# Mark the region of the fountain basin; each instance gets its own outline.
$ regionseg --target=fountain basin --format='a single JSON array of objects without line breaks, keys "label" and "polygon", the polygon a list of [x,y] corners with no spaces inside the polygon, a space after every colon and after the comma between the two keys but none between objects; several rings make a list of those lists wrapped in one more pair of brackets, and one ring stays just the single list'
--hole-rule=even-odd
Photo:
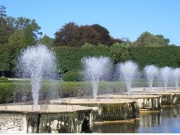
[{"label": "fountain basin", "polygon": [[38,105],[38,109],[37,111],[33,111],[33,105],[5,105],[5,104],[0,106],[0,133],[79,133],[81,132],[81,128],[84,117],[88,115],[90,123],[90,128],[92,128],[92,122],[91,115],[92,109],[91,107],[75,105]]},{"label": "fountain basin", "polygon": [[135,100],[137,102],[137,106],[138,106],[140,112],[149,111],[161,111],[161,95],[150,95],[146,94],[148,95],[142,94],[132,94],[129,96],[125,94],[121,95],[117,95],[113,94],[109,95],[110,94],[106,95],[99,95],[99,98],[109,97],[110,98],[126,100],[128,99]]},{"label": "fountain basin", "polygon": [[80,105],[93,107],[93,122],[96,123],[115,122],[132,122],[132,120],[139,117],[139,111],[136,107],[136,100],[130,99],[121,99],[103,98],[99,99],[99,97],[95,102],[94,99],[88,98],[85,99],[81,98],[62,98],[58,100],[51,100],[50,103],[53,104],[61,104],[76,105]]},{"label": "fountain basin", "polygon": [[161,96],[161,107],[165,107],[172,106],[176,105],[180,103],[180,91],[178,90],[167,90],[165,91],[160,90],[156,91],[149,92],[145,91],[136,93],[138,92],[131,93],[134,95],[138,95],[136,94],[141,95],[157,95]]}]

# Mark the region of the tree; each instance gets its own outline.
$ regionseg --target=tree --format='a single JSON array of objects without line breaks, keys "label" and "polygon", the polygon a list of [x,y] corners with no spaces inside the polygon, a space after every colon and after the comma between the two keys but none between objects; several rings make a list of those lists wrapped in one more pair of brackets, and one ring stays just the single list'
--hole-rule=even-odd
[{"label": "tree", "polygon": [[22,46],[26,44],[26,42],[22,31],[17,29],[13,34],[9,37],[8,42],[9,45],[18,45]]},{"label": "tree", "polygon": [[73,22],[71,22],[69,23],[64,25],[60,30],[55,33],[55,45],[60,46],[76,46],[76,45],[78,41],[77,37],[76,39],[77,36],[76,36],[79,26]]},{"label": "tree", "polygon": [[26,41],[26,45],[32,45],[36,43],[39,38],[38,36],[41,35],[41,31],[40,33],[39,31],[41,27],[39,26],[38,25],[34,19],[32,20],[31,20],[28,18],[19,17],[18,19],[17,17],[16,25],[17,29],[22,30],[22,31],[24,35],[24,37]]},{"label": "tree", "polygon": [[7,16],[6,13],[6,6],[5,8],[2,4],[0,7],[0,18],[5,18]]},{"label": "tree", "polygon": [[100,24],[95,24],[90,26],[92,27],[92,28],[96,30],[96,31],[99,35],[100,42],[101,44],[105,44],[111,46],[112,46],[111,41],[110,43],[111,38],[109,34],[109,31],[105,28],[99,25]]},{"label": "tree", "polygon": [[8,40],[8,30],[6,26],[6,20],[4,18],[0,18],[0,45],[2,45],[7,44]]},{"label": "tree", "polygon": [[150,46],[154,47],[153,46],[155,47],[160,46],[167,46],[170,40],[165,38],[161,35],[154,35],[148,32],[145,32],[140,35],[140,36],[134,43],[135,46],[146,46],[146,47]]},{"label": "tree", "polygon": [[110,52],[112,60],[113,58],[113,63],[116,64],[120,62],[122,62],[126,61],[130,59],[130,54],[128,48],[131,46],[129,44],[116,42],[116,43],[113,44],[113,46],[111,46]]},{"label": "tree", "polygon": [[164,36],[162,35],[156,35],[154,36],[158,39],[158,43],[163,46],[164,44],[165,46],[169,45],[170,40],[168,38],[164,38]]},{"label": "tree", "polygon": [[60,30],[55,33],[55,45],[62,46],[68,46],[75,47],[73,46],[79,47],[83,46],[85,43],[96,44],[96,45],[100,43],[100,39],[99,35],[96,31],[96,30],[91,27],[86,25],[87,26],[80,26],[80,27],[73,22],[69,22],[71,23],[65,24]]},{"label": "tree", "polygon": [[45,34],[40,40],[40,43],[45,45],[50,46],[54,45],[54,42],[53,44],[54,40],[55,39],[51,38]]},{"label": "tree", "polygon": [[34,19],[32,20],[31,20],[28,18],[27,18],[20,17],[15,20],[13,18],[9,18],[8,21],[7,25],[9,30],[9,33],[8,44],[13,45],[19,45],[23,46],[22,45],[26,46],[29,45],[33,45],[37,43],[39,39],[40,31],[39,33],[40,28],[37,23],[36,23]]},{"label": "tree", "polygon": [[6,6],[5,8],[2,4],[0,7],[0,45],[6,44],[8,40],[8,30],[6,26],[7,22],[6,21],[6,15],[7,17],[6,12]]},{"label": "tree", "polygon": [[17,31],[16,24],[16,19],[14,17],[8,16],[6,18],[6,25],[8,32],[8,36],[10,36],[16,29]]},{"label": "tree", "polygon": [[82,46],[86,43],[87,43],[91,44],[96,45],[100,44],[100,35],[96,32],[97,31],[92,28],[93,27],[87,26],[81,26],[80,28],[79,26],[77,37],[78,40],[79,38],[78,46]]}]

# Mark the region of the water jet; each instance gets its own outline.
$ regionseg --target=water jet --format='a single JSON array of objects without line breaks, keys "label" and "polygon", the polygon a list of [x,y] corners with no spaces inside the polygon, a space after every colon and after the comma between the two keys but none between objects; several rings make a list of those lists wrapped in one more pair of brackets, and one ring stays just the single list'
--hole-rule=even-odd
[{"label": "water jet", "polygon": [[18,60],[18,66],[17,64],[18,72],[18,77],[24,79],[30,79],[31,83],[32,90],[32,94],[34,105],[34,110],[37,110],[39,96],[39,92],[41,88],[41,84],[44,78],[45,79],[55,79],[57,75],[56,72],[57,71],[56,66],[56,59],[55,55],[53,51],[48,49],[45,45],[38,45],[36,46],[31,46],[24,50],[22,52]]},{"label": "water jet", "polygon": [[120,64],[118,64],[118,69],[119,67],[120,72],[122,75],[126,83],[127,90],[128,94],[129,97],[131,93],[131,87],[133,79],[134,79],[137,72],[138,67],[137,64],[131,61],[128,61]]},{"label": "water jet", "polygon": [[93,92],[94,101],[96,101],[99,85],[99,81],[102,81],[107,74],[111,67],[111,63],[109,58],[107,57],[99,56],[101,57],[91,57],[83,58],[82,61],[84,69],[85,75],[84,73],[85,80],[89,80],[91,83],[92,88]]}]

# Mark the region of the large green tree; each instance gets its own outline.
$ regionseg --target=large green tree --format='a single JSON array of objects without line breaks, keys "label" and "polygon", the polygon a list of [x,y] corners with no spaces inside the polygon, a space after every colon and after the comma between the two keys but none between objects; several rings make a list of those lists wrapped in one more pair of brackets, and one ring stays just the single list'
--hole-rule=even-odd
[{"label": "large green tree", "polygon": [[18,19],[17,17],[16,24],[16,28],[21,31],[22,34],[25,41],[25,45],[32,45],[36,44],[37,40],[39,39],[39,35],[43,34],[40,32],[39,31],[41,28],[36,22],[33,18],[33,20],[31,20],[28,18],[19,17]]},{"label": "large green tree", "polygon": [[54,45],[54,40],[55,39],[51,38],[45,34],[40,40],[40,43],[45,45],[50,46]]},{"label": "large green tree", "polygon": [[20,51],[21,48],[16,46],[5,45],[1,45],[3,46],[0,46],[0,73],[3,77],[4,75],[5,77],[6,73],[11,73],[15,72],[16,68],[16,60]]},{"label": "large green tree", "polygon": [[6,13],[6,7],[2,5],[0,7],[0,18],[5,18],[7,16]]},{"label": "large green tree", "polygon": [[150,47],[148,46],[152,47],[165,46],[169,45],[168,43],[171,41],[167,38],[163,38],[165,37],[162,35],[154,35],[148,32],[145,32],[140,35],[140,36],[134,43],[135,46],[141,46]]},{"label": "large green tree", "polygon": [[[39,35],[40,35],[43,33],[39,32],[40,28],[34,19],[32,20],[28,18],[22,17],[18,17],[17,19],[13,17],[7,16],[6,13],[6,9],[4,6],[0,6],[0,45],[8,44],[13,45],[18,45],[23,43],[23,45],[28,46],[26,45],[31,45],[36,44],[36,43],[39,39]],[[18,41],[19,40],[21,41]]]},{"label": "large green tree", "polygon": [[22,31],[17,29],[13,34],[9,37],[8,42],[9,45],[18,45],[22,46],[26,44],[26,42]]},{"label": "large green tree", "polygon": [[6,17],[7,16],[6,13],[6,6],[5,8],[2,4],[0,7],[0,45],[6,44],[8,40],[8,31]]}]

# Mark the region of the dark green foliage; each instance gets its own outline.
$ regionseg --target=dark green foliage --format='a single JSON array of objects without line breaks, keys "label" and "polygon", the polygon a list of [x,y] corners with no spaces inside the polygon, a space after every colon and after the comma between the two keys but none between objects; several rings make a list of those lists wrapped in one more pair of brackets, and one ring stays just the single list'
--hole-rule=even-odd
[{"label": "dark green foliage", "polygon": [[6,22],[5,18],[0,17],[0,45],[2,45],[7,44],[8,40],[8,35],[9,37],[8,32],[8,28],[6,26],[7,20]]},{"label": "dark green foliage", "polygon": [[51,38],[45,34],[40,40],[40,43],[44,45],[50,46],[54,45],[54,40],[55,39]]},{"label": "dark green foliage", "polygon": [[8,16],[7,16],[3,13],[6,11],[1,11],[6,9],[2,9],[2,7],[1,5],[0,10],[0,45],[8,45],[6,44],[18,46],[20,45],[23,46],[27,46],[36,44],[36,41],[37,43],[39,37],[37,37],[43,33],[38,31],[41,29],[40,28],[34,19],[32,20],[31,20],[28,18],[21,17],[15,18]]},{"label": "dark green foliage", "polygon": [[84,91],[84,86],[82,82],[66,82],[62,84],[63,88],[62,86],[61,93],[61,97],[77,97],[82,96],[86,93],[84,93],[85,89]]},{"label": "dark green foliage", "polygon": [[168,46],[168,44],[170,41],[167,37],[167,39],[163,37],[165,36],[161,35],[154,35],[148,32],[145,32],[140,35],[140,36],[134,43],[135,46],[139,46],[152,47],[164,46]]},{"label": "dark green foliage", "polygon": [[63,78],[62,76],[63,81],[81,81],[82,80],[82,76],[80,72],[81,71],[74,70],[70,70],[72,71],[69,71],[63,74]]},{"label": "dark green foliage", "polygon": [[130,54],[131,59],[137,63],[140,67],[141,69],[146,65],[150,65],[152,64],[161,67],[169,66],[174,68],[179,67],[180,67],[180,47],[174,46],[168,46],[164,47],[131,47],[129,48]]},{"label": "dark green foliage", "polygon": [[16,60],[19,54],[21,48],[17,46],[3,45],[1,46],[0,47],[0,71],[2,74],[3,77],[5,73],[5,72],[9,72],[13,73],[16,69]]},{"label": "dark green foliage", "polygon": [[54,50],[56,54],[57,62],[58,66],[58,70],[62,73],[65,73],[72,70],[81,70],[82,66],[81,60],[83,57],[96,56],[108,56],[109,54],[109,48],[107,46],[99,45],[98,46],[88,47],[84,47],[78,48],[65,46],[61,47],[54,47]]},{"label": "dark green foliage", "polygon": [[65,46],[63,47],[55,47],[54,50],[56,54],[57,63],[58,65],[58,70],[62,73],[66,73],[64,72],[70,71],[75,69],[79,69],[80,67],[80,60],[82,56],[81,57],[81,53],[78,48],[69,47],[65,47]]},{"label": "dark green foliage", "polygon": [[14,84],[11,82],[9,82],[5,81],[7,82],[1,81],[0,82],[0,103],[12,103],[13,101],[13,96],[14,88]]},{"label": "dark green foliage", "polygon": [[[120,44],[116,44],[111,47],[105,46],[101,44],[97,45],[99,46],[94,46],[86,43],[85,45],[79,48],[75,47],[61,46],[63,47],[53,47],[53,49],[56,55],[57,61],[58,72],[63,75],[65,73],[74,70],[81,71],[83,67],[82,66],[81,59],[85,57],[96,56],[94,57],[105,56],[110,57],[113,64],[115,64],[129,60],[131,60],[135,62],[139,65],[140,69],[143,69],[146,65],[150,65],[152,64],[161,67],[169,66],[174,68],[179,67],[180,67],[180,47],[176,46],[153,47],[131,47],[126,45]],[[21,46],[17,46],[3,45],[1,46],[0,47],[0,72],[2,76],[5,72],[7,72],[14,73],[16,69],[16,62],[17,58],[20,53]]]},{"label": "dark green foliage", "polygon": [[6,7],[2,5],[0,7],[0,18],[3,18],[7,16],[6,13]]},{"label": "dark green foliage", "polygon": [[129,48],[128,50],[129,47],[130,46],[122,43],[121,44],[116,42],[111,48],[110,50],[110,54],[112,61],[113,59],[114,64],[116,64],[120,62],[124,62],[131,59],[130,57]]}]

